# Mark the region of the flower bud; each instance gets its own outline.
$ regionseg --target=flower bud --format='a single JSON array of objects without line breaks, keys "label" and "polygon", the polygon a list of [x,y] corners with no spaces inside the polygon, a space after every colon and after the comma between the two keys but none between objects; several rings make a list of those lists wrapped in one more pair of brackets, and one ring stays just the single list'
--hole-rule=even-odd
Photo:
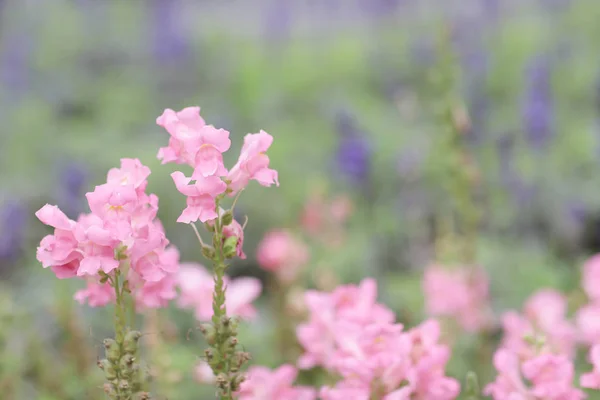
[{"label": "flower bud", "polygon": [[223,373],[221,373],[217,375],[216,380],[217,386],[223,389],[225,389],[227,385],[228,380],[226,375]]},{"label": "flower bud", "polygon": [[214,345],[216,342],[216,331],[213,325],[209,323],[205,323],[200,325],[199,329],[203,335],[205,339],[209,345]]},{"label": "flower bud", "polygon": [[137,346],[138,342],[142,335],[139,331],[129,331],[125,336],[123,344],[123,348],[126,353],[135,354],[137,350]]},{"label": "flower bud", "polygon": [[113,398],[116,397],[117,394],[116,389],[114,385],[110,383],[105,383],[103,387],[103,389],[106,394],[109,398]]},{"label": "flower bud", "polygon": [[239,373],[234,376],[231,382],[231,386],[232,392],[235,392],[239,390],[240,388],[241,383],[245,381],[246,379],[245,375],[241,373]]},{"label": "flower bud", "polygon": [[233,220],[233,213],[229,210],[222,215],[221,220],[223,225],[226,226],[231,224]]},{"label": "flower bud", "polygon": [[239,238],[235,236],[229,236],[231,237],[227,237],[224,241],[223,248],[224,254],[226,258],[232,258],[236,256],[237,254],[237,246]]},{"label": "flower bud", "polygon": [[118,384],[118,389],[119,387],[120,391],[127,391],[130,389],[130,385],[128,381],[124,380],[120,380]]},{"label": "flower bud", "polygon": [[133,365],[135,361],[134,355],[130,354],[125,354],[121,359],[119,365],[120,369],[123,371],[128,370],[132,370]]},{"label": "flower bud", "polygon": [[216,254],[214,248],[213,248],[209,246],[203,246],[201,252],[202,250],[202,255],[206,258],[210,260],[214,260]]},{"label": "flower bud", "polygon": [[107,359],[114,363],[118,362],[118,361],[120,357],[120,350],[118,345],[115,340],[108,338],[103,340],[103,342]]},{"label": "flower bud", "polygon": [[106,379],[108,380],[112,380],[117,378],[117,374],[115,369],[113,365],[109,360],[105,359],[98,361],[98,367],[104,371]]},{"label": "flower bud", "polygon": [[238,344],[238,339],[235,337],[229,337],[227,341],[230,348],[235,348]]},{"label": "flower bud", "polygon": [[134,394],[132,400],[150,400],[151,398],[149,393],[147,392],[139,392]]}]

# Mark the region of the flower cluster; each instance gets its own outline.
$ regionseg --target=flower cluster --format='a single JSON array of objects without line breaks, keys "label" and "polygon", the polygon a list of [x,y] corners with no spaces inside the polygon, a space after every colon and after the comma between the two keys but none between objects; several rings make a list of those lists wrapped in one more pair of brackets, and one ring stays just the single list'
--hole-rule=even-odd
[{"label": "flower cluster", "polygon": [[166,129],[170,136],[169,145],[159,150],[158,157],[164,163],[186,164],[194,168],[191,177],[186,177],[180,170],[171,175],[179,192],[187,196],[187,206],[179,217],[177,222],[188,223],[198,221],[205,222],[213,220],[218,217],[216,203],[217,197],[225,194],[234,196],[247,185],[250,180],[257,180],[262,186],[278,185],[278,175],[276,171],[268,168],[270,160],[265,153],[272,143],[273,137],[263,131],[255,134],[247,134],[237,163],[228,171],[223,164],[223,153],[230,149],[231,143],[228,132],[223,129],[218,129],[211,125],[207,125],[200,115],[200,107],[189,107],[177,112],[167,108],[157,120],[157,124]]},{"label": "flower cluster", "polygon": [[424,276],[423,287],[426,303],[426,309],[429,315],[449,317],[457,321],[463,329],[469,332],[476,332],[491,326],[491,314],[489,307],[488,281],[486,275],[480,269],[466,268],[457,268],[449,269],[439,265],[431,265],[426,270]]},{"label": "flower cluster", "polygon": [[581,390],[574,388],[574,369],[573,358],[575,354],[576,338],[576,329],[566,317],[567,303],[563,295],[554,290],[546,289],[536,293],[527,300],[522,315],[512,310],[503,315],[503,324],[505,335],[501,346],[494,355],[494,365],[498,373],[496,380],[485,387],[485,394],[496,400],[519,398],[567,399],[572,400],[582,399],[586,396]]},{"label": "flower cluster", "polygon": [[504,333],[503,347],[508,349],[522,359],[529,359],[543,351],[565,355],[570,359],[574,356],[576,341],[576,329],[566,317],[567,309],[567,303],[565,297],[560,293],[551,289],[544,289],[534,294],[526,301],[522,315],[514,311],[507,311],[502,318]]},{"label": "flower cluster", "polygon": [[[213,277],[202,265],[191,263],[182,263],[179,271],[177,275],[177,284],[180,290],[180,295],[178,299],[178,305],[183,308],[190,308],[194,309],[196,318],[200,321],[209,321],[213,315],[212,298],[215,283]],[[233,280],[224,279],[226,287],[226,307],[229,315],[244,318],[253,318],[256,314],[256,310],[252,303],[260,294],[262,288],[259,279],[248,277],[244,277]]]},{"label": "flower cluster", "polygon": [[80,215],[77,221],[69,219],[58,207],[47,204],[35,213],[39,220],[54,228],[54,233],[43,238],[37,251],[37,258],[45,268],[50,267],[59,279],[78,277],[87,280],[87,288],[76,293],[75,298],[81,302],[87,301],[90,306],[103,306],[115,300],[115,291],[107,280],[117,269],[129,283],[127,289],[135,297],[137,306],[154,308],[163,306],[176,295],[174,288],[175,281],[173,277],[179,266],[179,255],[177,250],[170,246],[160,222],[156,217],[159,199],[154,195],[145,193],[150,170],[137,159],[121,159],[121,168],[113,168],[108,172],[107,183],[95,187],[94,191],[86,194],[91,213]]},{"label": "flower cluster", "polygon": [[321,388],[320,395],[323,400],[335,400],[345,398],[360,399],[381,398],[387,400],[417,398],[455,399],[459,392],[459,382],[445,375],[445,366],[450,356],[449,347],[439,343],[440,329],[436,321],[430,320],[411,330],[405,332],[402,325],[394,322],[395,317],[393,312],[376,301],[377,291],[376,283],[371,279],[366,279],[357,286],[353,285],[340,286],[331,293],[307,291],[305,300],[310,313],[308,322],[299,326],[297,331],[298,339],[306,351],[297,364],[302,368],[321,366],[343,378],[335,386]]}]

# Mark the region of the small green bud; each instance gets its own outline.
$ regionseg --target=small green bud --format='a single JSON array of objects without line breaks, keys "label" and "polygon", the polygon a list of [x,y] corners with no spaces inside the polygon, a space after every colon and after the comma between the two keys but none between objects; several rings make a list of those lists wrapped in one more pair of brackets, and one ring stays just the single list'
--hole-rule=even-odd
[{"label": "small green bud", "polygon": [[108,338],[103,340],[103,343],[105,348],[105,352],[107,359],[114,363],[118,362],[118,361],[120,357],[120,350],[118,345],[114,339],[113,339]]},{"label": "small green bud", "polygon": [[223,245],[223,250],[225,257],[230,258],[234,258],[237,254],[237,246],[239,239],[239,238],[235,236],[231,236],[227,238],[226,238]]},{"label": "small green bud", "polygon": [[110,276],[102,271],[99,271],[100,277],[101,275],[100,283],[104,284],[105,283],[108,281],[109,277]]},{"label": "small green bud", "polygon": [[221,218],[222,224],[226,226],[231,224],[233,220],[233,214],[231,211],[227,211],[226,214],[225,212]]},{"label": "small green bud", "polygon": [[472,371],[468,372],[466,378],[465,393],[467,400],[479,400],[481,393],[478,381],[477,375]]},{"label": "small green bud", "polygon": [[122,288],[124,292],[131,293],[130,284],[129,286],[129,282],[127,279],[123,284],[123,288]]},{"label": "small green bud", "polygon": [[105,359],[98,361],[98,367],[104,371],[106,379],[108,380],[112,380],[117,378],[117,373],[113,365],[109,360]]},{"label": "small green bud", "polygon": [[130,389],[130,385],[128,381],[124,380],[120,380],[118,384],[118,388],[122,391],[127,391]]},{"label": "small green bud", "polygon": [[246,379],[245,375],[240,373],[235,375],[234,376],[231,383],[231,385],[232,391],[235,392],[239,390],[241,383],[245,381]]},{"label": "small green bud", "polygon": [[103,387],[103,389],[107,396],[109,396],[109,398],[113,398],[116,397],[117,394],[116,389],[114,385],[110,383],[105,383]]},{"label": "small green bud", "polygon": [[135,357],[131,354],[125,354],[121,359],[119,365],[119,366],[122,371],[125,370],[131,370],[135,361]]},{"label": "small green bud", "polygon": [[199,329],[203,335],[205,339],[209,345],[213,345],[216,343],[217,335],[216,336],[216,331],[213,325],[209,323],[205,323],[200,325]]},{"label": "small green bud", "polygon": [[202,250],[202,255],[206,258],[210,260],[214,260],[216,255],[215,249],[209,246],[203,246],[201,252]]},{"label": "small green bud", "polygon": [[142,335],[139,331],[129,331],[125,336],[123,344],[123,348],[126,353],[135,354],[137,350],[137,346],[138,342]]},{"label": "small green bud", "polygon": [[132,400],[150,400],[151,398],[149,393],[147,392],[139,392],[134,394]]},{"label": "small green bud", "polygon": [[208,361],[212,360],[214,357],[214,351],[213,353],[212,349],[206,349],[204,353],[207,360]]},{"label": "small green bud", "polygon": [[217,375],[216,380],[217,386],[221,388],[221,389],[225,389],[227,385],[228,380],[226,375],[223,373],[221,373]]},{"label": "small green bud", "polygon": [[227,343],[228,341],[228,346],[231,348],[235,348],[238,344],[238,339],[235,337],[229,337]]}]

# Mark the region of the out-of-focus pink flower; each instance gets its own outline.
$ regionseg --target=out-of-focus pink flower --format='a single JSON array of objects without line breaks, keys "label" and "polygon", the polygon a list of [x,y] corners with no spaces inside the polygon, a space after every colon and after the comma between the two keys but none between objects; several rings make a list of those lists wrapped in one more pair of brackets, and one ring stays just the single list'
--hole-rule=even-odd
[{"label": "out-of-focus pink flower", "polygon": [[206,361],[200,361],[196,366],[194,370],[194,377],[198,382],[206,384],[213,384],[215,381],[215,377],[213,372],[211,368]]},{"label": "out-of-focus pink flower", "polygon": [[352,211],[352,202],[346,195],[339,196],[330,201],[324,198],[323,192],[315,192],[309,199],[305,205],[300,220],[301,226],[312,238],[318,238],[326,243],[327,245],[335,247],[343,243],[344,233],[344,229],[343,225]]},{"label": "out-of-focus pink flower", "polygon": [[297,370],[293,366],[285,364],[274,370],[263,367],[256,366],[249,369],[246,379],[241,385],[238,395],[240,400],[316,400],[316,391],[312,388],[300,386],[292,386],[297,374]]},{"label": "out-of-focus pink flower", "polygon": [[286,283],[294,280],[302,268],[308,262],[309,254],[307,246],[288,231],[284,230],[274,230],[266,234],[257,249],[257,260],[259,264],[263,269],[276,273],[279,278]]},{"label": "out-of-focus pink flower", "polygon": [[238,191],[246,186],[250,180],[255,180],[263,186],[270,186],[273,184],[279,186],[277,170],[269,169],[269,158],[265,153],[271,145],[273,141],[273,137],[264,131],[261,130],[258,134],[247,134],[244,138],[244,142],[238,162],[234,166],[229,172],[226,180],[230,181],[229,187],[232,191],[231,195],[235,195]]},{"label": "out-of-focus pink flower", "polygon": [[115,297],[115,292],[109,283],[103,284],[91,281],[88,281],[87,288],[77,291],[74,296],[75,300],[82,304],[87,302],[90,307],[102,307],[114,301]]},{"label": "out-of-focus pink flower", "polygon": [[305,295],[305,302],[310,314],[310,318],[308,322],[298,326],[297,331],[298,340],[305,349],[305,353],[299,360],[297,365],[301,368],[311,368],[317,365],[322,365],[329,369],[334,361],[331,357],[337,349],[337,336],[342,328],[339,322],[343,323],[343,329],[349,329],[348,324],[354,324],[360,327],[373,323],[391,323],[394,319],[394,313],[383,305],[376,303],[377,289],[375,281],[371,279],[364,279],[359,286],[353,285],[341,286],[331,293],[326,293],[308,290]]},{"label": "out-of-focus pink flower", "polygon": [[433,316],[444,316],[454,318],[466,331],[476,332],[489,326],[491,322],[491,317],[489,307],[488,279],[482,270],[473,270],[465,268],[449,269],[439,265],[432,265],[425,271],[423,287],[425,293],[426,307],[428,313]]},{"label": "out-of-focus pink flower", "polygon": [[130,278],[130,287],[135,288],[132,292],[134,296],[136,308],[141,309],[154,309],[167,307],[170,301],[176,299],[177,295],[176,287],[177,283],[176,277],[172,274],[164,276],[161,280],[155,281],[150,281],[138,280]]},{"label": "out-of-focus pink flower", "polygon": [[600,343],[600,304],[591,303],[579,309],[576,314],[576,322],[579,333],[579,339],[585,343],[591,345]]},{"label": "out-of-focus pink flower", "polygon": [[527,399],[528,388],[525,385],[521,377],[520,366],[520,362],[518,356],[508,350],[500,348],[494,355],[493,362],[498,374],[495,381],[487,385],[484,391],[485,396],[491,396],[495,400]]},{"label": "out-of-focus pink flower", "polygon": [[200,177],[193,184],[189,184],[192,178],[186,178],[182,172],[177,171],[171,174],[171,175],[179,192],[187,196],[187,206],[176,222],[189,223],[199,220],[205,222],[217,218],[215,197],[225,192],[227,186],[218,176]]},{"label": "out-of-focus pink flower", "polygon": [[[181,264],[177,277],[178,285],[181,291],[178,303],[181,308],[194,308],[196,318],[201,321],[209,320],[213,316],[212,302],[212,298],[214,287],[214,278],[205,268],[198,264],[190,263]],[[246,277],[233,280],[225,279],[226,293],[226,307],[229,316],[238,316],[242,318],[253,318],[257,312],[252,303],[260,294],[262,288],[259,280],[254,278]]]},{"label": "out-of-focus pink flower", "polygon": [[534,349],[526,338],[534,336],[542,336],[546,347],[552,352],[566,355],[570,357],[574,355],[577,332],[574,327],[566,318],[566,300],[562,294],[550,289],[546,289],[535,293],[525,304],[523,317],[514,311],[506,312],[503,317],[503,325],[505,333],[503,345],[523,358],[530,359],[540,349]]},{"label": "out-of-focus pink flower", "polygon": [[600,301],[600,254],[597,254],[588,259],[585,263],[583,267],[582,286],[589,298],[593,301]]},{"label": "out-of-focus pink flower", "polygon": [[583,374],[580,379],[580,385],[585,388],[594,389],[600,389],[600,345],[594,345],[589,352],[588,358],[590,362],[593,366],[593,370],[591,372]]},{"label": "out-of-focus pink flower", "polygon": [[523,376],[528,379],[532,386],[530,391],[534,398],[553,399],[563,399],[576,400],[585,398],[585,395],[580,390],[573,388],[574,366],[567,356],[560,354],[542,354],[532,359],[525,361],[522,365]]}]

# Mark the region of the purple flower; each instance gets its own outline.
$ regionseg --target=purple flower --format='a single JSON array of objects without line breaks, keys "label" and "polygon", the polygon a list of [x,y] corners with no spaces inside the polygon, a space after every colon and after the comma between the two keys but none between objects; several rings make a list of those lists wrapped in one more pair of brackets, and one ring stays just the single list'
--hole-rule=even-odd
[{"label": "purple flower", "polygon": [[25,230],[28,220],[28,213],[24,202],[15,199],[6,202],[0,206],[0,262],[5,261],[16,261],[21,254],[25,237]]},{"label": "purple flower", "polygon": [[183,24],[179,12],[183,8],[184,4],[181,0],[152,0],[150,3],[151,7],[151,11],[154,17],[152,24],[154,30],[153,33],[154,55],[159,62],[166,62],[166,63],[185,58],[189,51],[188,44],[185,33],[182,29]]},{"label": "purple flower", "polygon": [[57,197],[57,202],[68,217],[76,219],[83,210],[84,204],[84,196],[88,181],[89,175],[87,170],[83,165],[73,162],[63,166],[59,174],[59,181]]},{"label": "purple flower", "polygon": [[338,147],[336,153],[336,158],[337,170],[354,184],[364,184],[369,180],[371,167],[371,151],[364,134],[356,127],[356,123],[353,117],[346,113],[342,112],[337,115],[336,125],[339,138]]},{"label": "purple flower", "polygon": [[283,41],[289,38],[292,22],[293,11],[290,6],[292,6],[288,0],[272,0],[268,5],[266,11],[265,34],[268,41]]},{"label": "purple flower", "polygon": [[527,67],[525,73],[525,91],[523,100],[522,111],[523,123],[527,140],[532,147],[537,150],[543,149],[551,140],[553,136],[553,103],[550,79],[551,79],[551,68],[548,58],[544,56],[538,56],[533,59]]},{"label": "purple flower", "polygon": [[369,14],[375,17],[388,15],[395,12],[404,0],[360,0],[359,4],[360,8]]},{"label": "purple flower", "polygon": [[28,65],[32,47],[32,41],[30,35],[23,34],[21,35],[7,35],[0,47],[0,82],[1,86],[6,88],[14,94],[24,91],[27,87],[28,83]]}]

